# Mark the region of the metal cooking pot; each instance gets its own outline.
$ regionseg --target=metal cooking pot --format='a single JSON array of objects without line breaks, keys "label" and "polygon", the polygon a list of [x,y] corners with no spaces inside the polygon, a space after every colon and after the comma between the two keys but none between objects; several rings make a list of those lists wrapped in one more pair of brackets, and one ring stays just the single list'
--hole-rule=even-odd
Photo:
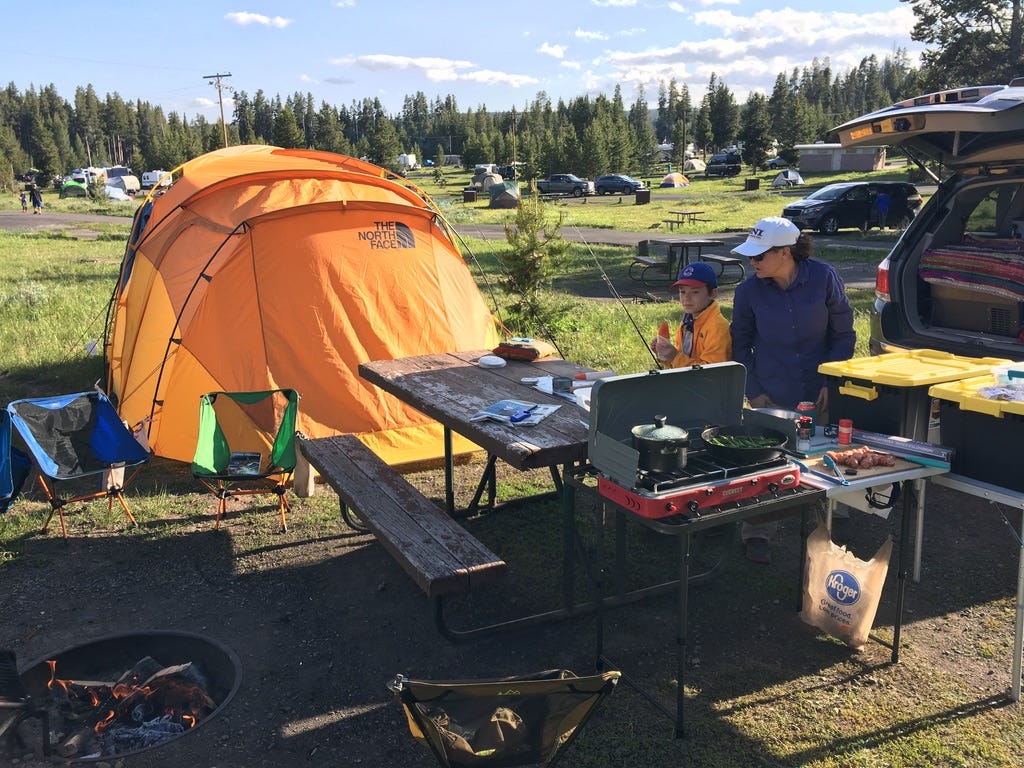
[{"label": "metal cooking pot", "polygon": [[689,434],[685,429],[667,424],[667,417],[663,415],[656,415],[653,423],[634,426],[631,431],[633,447],[639,452],[638,468],[643,471],[660,472],[672,472],[685,468],[687,461],[687,451],[689,443]]}]

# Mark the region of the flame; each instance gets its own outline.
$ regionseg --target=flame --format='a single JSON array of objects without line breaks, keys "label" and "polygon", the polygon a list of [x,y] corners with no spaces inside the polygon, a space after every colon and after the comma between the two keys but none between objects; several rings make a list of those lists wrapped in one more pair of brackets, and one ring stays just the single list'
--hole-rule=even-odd
[{"label": "flame", "polygon": [[187,714],[182,714],[181,717],[182,724],[188,729],[195,727],[197,720],[194,716]]},{"label": "flame", "polygon": [[98,722],[97,722],[93,729],[96,734],[101,733],[115,718],[115,710],[111,710]]}]

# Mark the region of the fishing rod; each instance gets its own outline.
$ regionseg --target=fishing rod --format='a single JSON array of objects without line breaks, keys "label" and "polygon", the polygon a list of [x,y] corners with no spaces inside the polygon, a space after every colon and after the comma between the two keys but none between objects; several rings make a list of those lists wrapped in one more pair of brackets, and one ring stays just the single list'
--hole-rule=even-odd
[{"label": "fishing rod", "polygon": [[589,252],[612,296],[616,299],[643,343],[644,347],[651,356],[658,368],[664,367],[654,353],[646,337],[629,311],[624,300],[618,292],[590,244],[584,237],[576,224],[571,224],[580,242],[584,244]]}]

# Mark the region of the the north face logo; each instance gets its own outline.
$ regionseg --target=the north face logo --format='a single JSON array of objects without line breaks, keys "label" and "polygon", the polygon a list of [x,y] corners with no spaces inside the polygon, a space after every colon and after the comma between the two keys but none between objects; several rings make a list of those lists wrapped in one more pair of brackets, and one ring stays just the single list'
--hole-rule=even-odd
[{"label": "the north face logo", "polygon": [[407,224],[395,221],[376,221],[373,228],[356,233],[359,240],[368,242],[373,249],[384,249],[415,248],[416,246],[414,234]]}]

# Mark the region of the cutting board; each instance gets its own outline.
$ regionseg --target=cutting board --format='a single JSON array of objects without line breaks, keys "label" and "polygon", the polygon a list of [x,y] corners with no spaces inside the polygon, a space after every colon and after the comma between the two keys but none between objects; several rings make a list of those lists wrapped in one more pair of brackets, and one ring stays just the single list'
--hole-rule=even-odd
[{"label": "cutting board", "polygon": [[[882,476],[920,467],[920,465],[896,456],[894,466],[876,466],[869,468],[858,468],[853,476],[845,474],[846,467],[839,466],[844,472],[844,477],[850,481]],[[816,471],[829,476],[834,476],[833,472],[823,464],[822,457],[818,456],[813,459],[808,458],[804,462],[809,468]],[[859,447],[854,444],[851,448]]]}]

